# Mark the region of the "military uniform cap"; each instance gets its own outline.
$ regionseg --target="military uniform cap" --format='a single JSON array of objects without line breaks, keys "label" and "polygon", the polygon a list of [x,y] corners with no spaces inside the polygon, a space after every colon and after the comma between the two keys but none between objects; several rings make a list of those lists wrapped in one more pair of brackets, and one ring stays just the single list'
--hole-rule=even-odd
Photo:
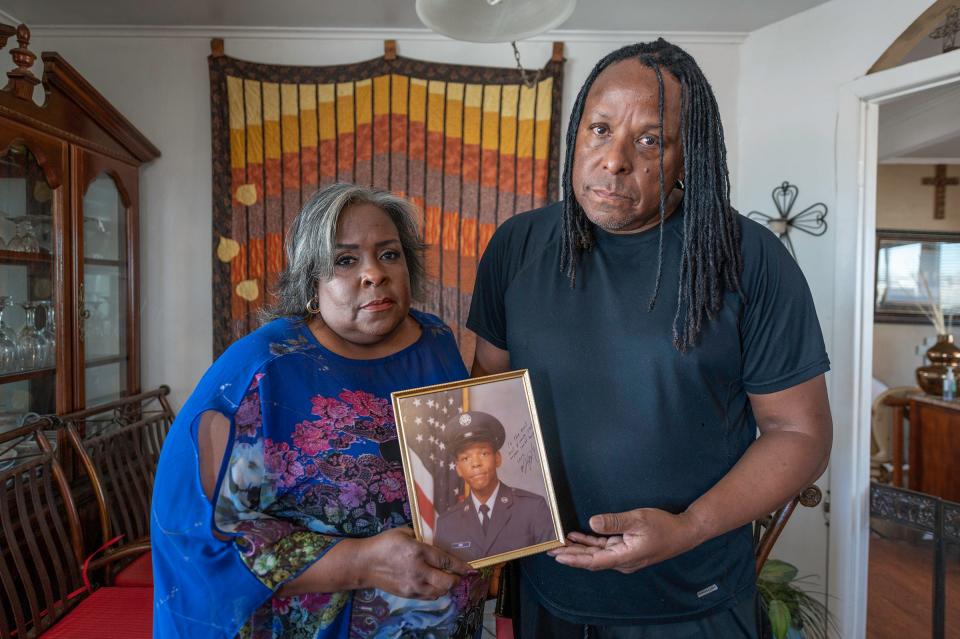
[{"label": "military uniform cap", "polygon": [[452,418],[447,424],[448,439],[450,448],[456,453],[464,446],[475,441],[483,441],[491,443],[495,451],[500,449],[505,441],[505,429],[499,420],[488,413],[477,411],[466,411]]}]

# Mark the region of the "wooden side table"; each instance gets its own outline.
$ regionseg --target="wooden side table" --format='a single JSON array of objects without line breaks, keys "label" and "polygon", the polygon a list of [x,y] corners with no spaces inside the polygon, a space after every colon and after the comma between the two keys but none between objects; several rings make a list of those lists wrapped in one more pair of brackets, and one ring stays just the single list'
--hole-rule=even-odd
[{"label": "wooden side table", "polygon": [[960,502],[960,401],[949,401],[919,393],[909,396],[910,410],[909,456],[910,460],[909,488],[950,501]]}]

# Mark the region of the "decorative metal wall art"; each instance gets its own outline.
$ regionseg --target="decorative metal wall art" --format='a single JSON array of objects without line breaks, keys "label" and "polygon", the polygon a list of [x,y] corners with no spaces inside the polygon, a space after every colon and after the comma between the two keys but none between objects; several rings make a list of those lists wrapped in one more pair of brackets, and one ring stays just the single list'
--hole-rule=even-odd
[{"label": "decorative metal wall art", "polygon": [[763,223],[780,238],[795,260],[796,254],[789,233],[792,227],[816,237],[822,236],[827,231],[827,224],[825,218],[828,212],[827,206],[823,202],[814,203],[798,213],[791,215],[791,211],[799,193],[797,186],[785,181],[779,186],[775,187],[771,193],[778,215],[773,216],[757,211],[751,211],[746,217]]},{"label": "decorative metal wall art", "polygon": [[943,40],[942,45],[942,53],[947,53],[959,48],[956,41],[958,33],[960,33],[960,7],[955,6],[948,11],[943,24],[932,32],[929,37],[933,39]]}]

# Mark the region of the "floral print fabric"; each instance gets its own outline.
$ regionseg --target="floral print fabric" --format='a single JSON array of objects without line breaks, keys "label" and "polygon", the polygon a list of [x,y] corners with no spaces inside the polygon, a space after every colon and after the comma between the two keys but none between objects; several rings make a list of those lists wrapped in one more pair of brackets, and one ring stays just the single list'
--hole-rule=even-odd
[{"label": "floral print fabric", "polygon": [[[433,316],[416,313],[424,334],[415,345],[382,360],[356,361],[339,357],[320,346],[303,325],[281,319],[263,328],[273,328],[258,345],[266,360],[249,374],[234,404],[232,439],[220,474],[212,522],[240,562],[265,589],[254,607],[244,597],[247,612],[233,612],[244,619],[234,635],[250,639],[402,637],[473,637],[479,627],[490,572],[463,579],[450,594],[430,602],[411,600],[374,590],[279,597],[274,593],[317,561],[339,541],[347,537],[368,537],[411,521],[389,392],[467,376],[449,330]],[[220,384],[220,390],[228,390],[232,384]],[[242,341],[255,339],[262,329]]]}]

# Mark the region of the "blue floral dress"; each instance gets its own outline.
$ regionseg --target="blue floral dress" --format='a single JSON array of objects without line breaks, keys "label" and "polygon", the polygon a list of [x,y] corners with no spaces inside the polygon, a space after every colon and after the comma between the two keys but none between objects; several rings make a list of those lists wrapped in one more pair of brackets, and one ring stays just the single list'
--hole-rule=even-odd
[{"label": "blue floral dress", "polygon": [[[251,638],[473,637],[480,625],[489,572],[462,579],[450,594],[433,601],[408,600],[376,589],[279,597],[274,592],[316,562],[342,538],[367,537],[411,521],[390,397],[392,391],[462,379],[467,375],[450,330],[436,316],[410,311],[423,329],[418,342],[386,358],[356,361],[336,355],[319,344],[303,321],[277,319],[235,343],[209,369],[179,414],[164,444],[155,481],[151,518],[154,571],[154,637]],[[216,410],[231,419],[233,428],[218,479],[214,504],[207,500],[200,484],[197,432],[201,414]]]}]

